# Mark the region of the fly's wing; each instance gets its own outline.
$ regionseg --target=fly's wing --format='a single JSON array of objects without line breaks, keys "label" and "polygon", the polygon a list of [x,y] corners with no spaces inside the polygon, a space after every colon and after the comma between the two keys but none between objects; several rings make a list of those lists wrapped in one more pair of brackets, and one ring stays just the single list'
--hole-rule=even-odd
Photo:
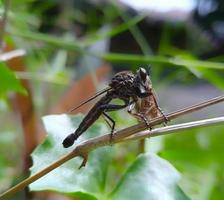
[{"label": "fly's wing", "polygon": [[81,103],[77,106],[68,111],[70,113],[79,108],[85,104],[91,101],[97,97],[108,91],[112,89],[111,87],[108,87],[98,92],[91,97],[86,100],[85,101]]}]

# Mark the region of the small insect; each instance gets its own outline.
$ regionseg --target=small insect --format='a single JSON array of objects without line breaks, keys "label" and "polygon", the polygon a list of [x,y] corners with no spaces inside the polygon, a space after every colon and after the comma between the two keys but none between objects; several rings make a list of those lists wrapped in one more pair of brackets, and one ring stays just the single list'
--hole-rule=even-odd
[{"label": "small insect", "polygon": [[[84,132],[102,115],[106,118],[107,123],[111,122],[111,139],[115,125],[115,121],[106,113],[113,111],[125,108],[125,107],[133,105],[137,102],[139,98],[143,98],[150,95],[148,88],[148,76],[146,71],[144,68],[140,68],[135,75],[130,71],[123,71],[116,74],[109,83],[109,87],[100,92],[94,96],[90,98],[72,110],[72,111],[76,109],[100,95],[106,93],[90,110],[84,118],[74,133],[72,133],[65,138],[63,142],[63,147],[67,148],[73,145],[74,141]],[[119,105],[111,104],[109,103],[114,99],[121,99],[124,103],[123,105]]]},{"label": "small insect", "polygon": [[144,121],[149,127],[149,123],[152,119],[163,116],[165,120],[165,122],[166,124],[168,120],[164,113],[162,111],[158,104],[157,98],[154,90],[153,89],[151,81],[148,75],[145,82],[146,90],[149,95],[143,98],[138,98],[138,100],[129,106],[128,111],[129,113],[135,117],[140,121]]}]

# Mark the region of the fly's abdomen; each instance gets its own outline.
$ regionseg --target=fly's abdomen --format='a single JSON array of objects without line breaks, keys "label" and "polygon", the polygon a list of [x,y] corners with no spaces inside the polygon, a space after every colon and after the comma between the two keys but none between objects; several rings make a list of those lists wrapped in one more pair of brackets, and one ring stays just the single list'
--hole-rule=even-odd
[{"label": "fly's abdomen", "polygon": [[84,132],[99,118],[102,113],[102,112],[99,108],[95,108],[97,109],[91,110],[90,111],[85,117],[79,126],[74,133],[76,137],[76,139]]},{"label": "fly's abdomen", "polygon": [[64,147],[67,148],[73,145],[75,140],[84,132],[99,118],[103,111],[100,106],[111,101],[111,98],[106,95],[97,102],[84,118],[75,132],[69,135],[64,139],[63,144]]},{"label": "fly's abdomen", "polygon": [[75,140],[84,132],[99,118],[101,114],[101,111],[98,109],[94,109],[92,108],[89,112],[84,118],[79,126],[74,133],[71,134],[66,137],[63,142],[63,146],[66,148],[67,148],[73,145]]}]

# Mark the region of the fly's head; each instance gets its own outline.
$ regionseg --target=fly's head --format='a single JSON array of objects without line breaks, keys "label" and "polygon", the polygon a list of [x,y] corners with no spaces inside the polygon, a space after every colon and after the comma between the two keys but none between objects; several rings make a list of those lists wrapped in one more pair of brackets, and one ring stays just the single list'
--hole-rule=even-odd
[{"label": "fly's head", "polygon": [[147,75],[147,71],[143,68],[139,68],[139,69],[136,74],[134,81],[134,87],[136,94],[139,98],[143,98],[149,96],[151,93],[152,86],[148,73]]}]

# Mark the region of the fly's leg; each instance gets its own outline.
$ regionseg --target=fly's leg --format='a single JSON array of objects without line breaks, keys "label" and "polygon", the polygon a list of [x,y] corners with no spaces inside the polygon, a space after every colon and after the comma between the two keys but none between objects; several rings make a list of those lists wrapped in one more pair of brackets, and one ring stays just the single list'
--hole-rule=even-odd
[{"label": "fly's leg", "polygon": [[108,112],[115,111],[121,109],[122,109],[128,106],[129,104],[129,100],[128,98],[126,99],[121,99],[123,100],[125,104],[123,105],[107,104],[102,105],[98,108],[101,110],[102,110],[103,115],[109,120],[110,120],[112,124],[111,129],[111,136],[110,141],[112,141],[113,133],[115,125],[115,121],[108,115],[105,113]]},{"label": "fly's leg", "polygon": [[135,113],[131,111],[128,111],[128,113],[141,120],[142,122],[143,120],[148,127],[149,127],[150,123],[148,119],[141,113]]},{"label": "fly's leg", "polygon": [[158,110],[159,110],[165,121],[164,121],[163,125],[166,126],[169,120],[163,112],[162,110],[158,105],[156,95],[154,91],[152,91],[154,101],[156,104]]},{"label": "fly's leg", "polygon": [[150,124],[148,118],[147,120],[147,116],[146,118],[145,115],[141,113],[138,113],[133,111],[135,106],[135,102],[131,102],[129,106],[127,112],[128,110],[128,113],[141,120],[144,121],[148,128],[149,126],[150,130],[151,130],[151,126],[150,128],[149,125]]},{"label": "fly's leg", "polygon": [[[109,115],[104,112],[103,113],[104,118],[105,116],[105,120],[111,128],[110,141],[111,144],[112,140],[112,139],[115,126],[115,122]],[[109,121],[112,123],[112,125],[109,123]],[[108,120],[109,120],[108,122],[107,120]]]},{"label": "fly's leg", "polygon": [[106,112],[101,113],[104,114],[102,116],[104,120],[111,129],[112,129],[112,125],[111,125],[109,120],[108,119],[105,115],[104,113]]},{"label": "fly's leg", "polygon": [[169,120],[164,113],[160,107],[158,107],[159,110],[165,121],[164,120],[163,124],[165,127],[169,121]]}]

